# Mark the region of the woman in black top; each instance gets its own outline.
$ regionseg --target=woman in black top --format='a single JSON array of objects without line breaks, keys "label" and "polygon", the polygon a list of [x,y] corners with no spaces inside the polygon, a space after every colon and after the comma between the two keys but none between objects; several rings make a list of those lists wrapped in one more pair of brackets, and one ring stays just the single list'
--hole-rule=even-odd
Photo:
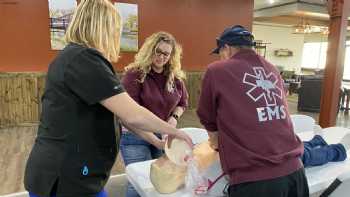
[{"label": "woman in black top", "polygon": [[132,131],[139,133],[147,131],[155,131],[185,140],[191,145],[191,139],[183,132],[174,128],[154,115],[150,112],[133,101],[124,90],[118,79],[110,62],[117,61],[119,53],[120,29],[120,18],[116,9],[109,0],[82,0],[76,10],[66,33],[66,40],[68,44],[50,65],[47,75],[45,92],[42,98],[42,112],[41,119],[36,140],[27,163],[24,183],[31,196],[48,197],[52,196],[63,197],[87,197],[106,196],[103,188],[108,178],[112,167],[115,161],[119,145],[119,132],[115,132],[114,119],[114,114]]}]

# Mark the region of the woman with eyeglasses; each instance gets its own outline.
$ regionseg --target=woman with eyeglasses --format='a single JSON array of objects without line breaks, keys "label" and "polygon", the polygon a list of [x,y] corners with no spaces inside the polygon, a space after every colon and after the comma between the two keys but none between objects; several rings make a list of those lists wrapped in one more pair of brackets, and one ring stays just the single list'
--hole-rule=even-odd
[{"label": "woman with eyeglasses", "polygon": [[[182,51],[181,46],[177,43],[175,39],[171,34],[164,32],[157,32],[147,38],[145,42],[135,57],[134,62],[128,65],[125,69],[125,75],[122,80],[125,89],[136,102],[152,112],[161,119],[176,127],[178,119],[183,113],[188,104],[188,95],[183,81],[185,74],[181,69],[181,62],[180,62]],[[143,133],[138,136],[123,128],[121,143],[121,151],[123,159],[126,165],[137,162],[155,159],[162,155],[162,151],[164,144],[161,134]],[[126,197],[132,197],[139,196],[129,182]]]}]

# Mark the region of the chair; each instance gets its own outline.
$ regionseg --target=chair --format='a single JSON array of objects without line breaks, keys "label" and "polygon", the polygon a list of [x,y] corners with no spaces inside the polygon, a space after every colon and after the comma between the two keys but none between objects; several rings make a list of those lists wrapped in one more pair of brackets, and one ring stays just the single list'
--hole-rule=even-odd
[{"label": "chair", "polygon": [[306,115],[293,114],[295,115],[291,115],[291,119],[293,124],[294,132],[297,133],[312,131],[314,131],[315,124],[315,120],[311,117]]},{"label": "chair", "polygon": [[350,104],[350,86],[348,85],[342,84],[342,87],[340,93],[340,100],[339,104],[340,106],[340,110],[345,110],[347,112],[349,111],[350,107],[349,108]]},{"label": "chair", "polygon": [[348,133],[350,133],[350,129],[349,128],[339,127],[329,127],[327,128],[323,128],[322,135],[325,140],[326,138],[327,143],[330,144],[334,144],[339,143],[344,136]]},{"label": "chair", "polygon": [[338,176],[332,183],[320,196],[321,197],[348,197],[350,192],[350,171],[348,171]]},{"label": "chair", "polygon": [[299,95],[298,98],[298,103],[297,108],[298,106],[298,111],[319,112],[320,110],[320,103],[322,88],[322,83],[323,79],[321,77],[313,76],[308,76],[310,77],[305,77],[301,80],[301,84],[299,89],[298,90]]}]

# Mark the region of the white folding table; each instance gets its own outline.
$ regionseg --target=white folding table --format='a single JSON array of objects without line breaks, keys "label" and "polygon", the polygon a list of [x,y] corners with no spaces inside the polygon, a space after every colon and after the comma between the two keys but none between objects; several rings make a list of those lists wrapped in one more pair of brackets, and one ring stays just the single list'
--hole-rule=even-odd
[{"label": "white folding table", "polygon": [[[171,194],[159,194],[154,188],[150,180],[150,166],[153,161],[148,161],[131,164],[126,167],[126,174],[129,181],[135,188],[138,193],[143,197],[191,197],[192,195],[190,191],[188,191],[184,188],[180,189],[176,192]],[[315,167],[307,168],[305,169],[309,187],[310,194],[312,194],[327,188],[336,177],[342,173],[350,170],[350,160],[348,159],[342,162],[331,162],[325,165]],[[333,143],[339,142],[340,137],[339,136],[345,134],[341,132],[341,128],[337,128],[333,129],[328,129],[324,136]],[[302,140],[308,140],[312,138],[314,132],[306,132],[298,134]],[[203,139],[203,133],[198,133],[194,130],[189,133],[192,138],[195,139]],[[198,138],[196,138],[197,134],[202,135]]]}]

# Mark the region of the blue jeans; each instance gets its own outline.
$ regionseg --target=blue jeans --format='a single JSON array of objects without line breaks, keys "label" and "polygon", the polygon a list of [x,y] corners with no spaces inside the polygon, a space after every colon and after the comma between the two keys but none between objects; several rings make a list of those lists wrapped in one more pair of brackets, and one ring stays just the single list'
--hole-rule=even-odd
[{"label": "blue jeans", "polygon": [[[107,192],[104,190],[103,190],[97,194],[96,197],[108,197]],[[40,197],[36,195],[30,192],[29,191],[29,196],[32,197]],[[56,197],[56,195],[52,195],[51,197]]]},{"label": "blue jeans", "polygon": [[304,153],[301,158],[305,167],[322,165],[327,163],[329,162],[344,161],[347,157],[347,155],[345,147],[341,144],[334,144],[328,145],[321,136],[317,135],[315,135],[313,139],[309,141],[304,142]]},{"label": "blue jeans", "polygon": [[[120,143],[120,149],[125,166],[126,166],[133,163],[138,162],[150,160],[158,158],[163,154],[162,150],[157,149],[156,147],[149,143],[144,140],[138,136],[132,133],[128,132],[123,132]],[[139,196],[137,192],[134,188],[131,183],[128,183],[126,194],[126,197],[139,197]],[[161,136],[156,135],[159,137]]]}]

